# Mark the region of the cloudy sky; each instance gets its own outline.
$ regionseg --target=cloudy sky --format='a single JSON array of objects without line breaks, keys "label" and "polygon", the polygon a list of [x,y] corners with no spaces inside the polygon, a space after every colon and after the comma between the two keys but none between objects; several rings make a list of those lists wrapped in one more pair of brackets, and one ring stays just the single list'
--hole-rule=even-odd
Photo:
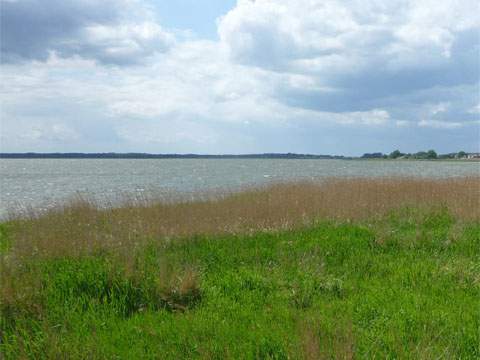
[{"label": "cloudy sky", "polygon": [[365,152],[401,150],[411,152],[433,148],[440,152],[479,151],[480,123],[480,6],[477,0],[207,0],[0,0],[1,14],[0,150],[6,152],[73,152],[234,153],[287,152],[358,155]]}]

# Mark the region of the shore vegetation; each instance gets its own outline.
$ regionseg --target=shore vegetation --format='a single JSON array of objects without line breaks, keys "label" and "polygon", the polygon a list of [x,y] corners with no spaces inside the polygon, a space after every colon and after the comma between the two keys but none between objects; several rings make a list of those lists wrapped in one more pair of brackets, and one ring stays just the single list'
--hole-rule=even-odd
[{"label": "shore vegetation", "polygon": [[103,208],[85,198],[79,198],[45,213],[30,212],[15,215],[0,225],[0,355],[6,359],[28,358],[109,359],[384,359],[480,359],[480,177],[437,180],[413,178],[347,179],[272,185],[232,193],[212,194],[204,199],[176,202],[161,202],[150,199],[131,199],[114,208]]}]

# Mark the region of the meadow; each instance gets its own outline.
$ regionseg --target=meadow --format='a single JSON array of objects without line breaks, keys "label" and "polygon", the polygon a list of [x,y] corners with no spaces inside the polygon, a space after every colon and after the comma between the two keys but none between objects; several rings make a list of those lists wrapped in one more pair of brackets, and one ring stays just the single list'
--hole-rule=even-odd
[{"label": "meadow", "polygon": [[151,199],[128,199],[120,207],[104,209],[83,197],[44,213],[31,212],[11,217],[0,225],[1,317],[0,351],[4,358],[133,359],[388,359],[480,359],[480,177],[466,177],[440,180],[409,178],[347,179],[271,185],[232,193],[210,194],[202,200],[168,202]]}]

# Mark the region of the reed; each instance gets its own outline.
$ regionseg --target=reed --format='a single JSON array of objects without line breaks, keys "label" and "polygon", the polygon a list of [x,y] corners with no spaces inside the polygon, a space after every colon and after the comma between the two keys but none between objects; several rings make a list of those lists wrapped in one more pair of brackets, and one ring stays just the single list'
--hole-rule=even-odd
[{"label": "reed", "polygon": [[202,235],[235,234],[293,229],[311,224],[317,220],[358,221],[382,216],[393,209],[408,206],[418,208],[446,207],[457,219],[480,219],[480,177],[470,177],[438,180],[413,178],[347,179],[332,179],[322,182],[310,182],[275,184],[259,188],[252,188],[236,193],[219,193],[211,195],[205,200],[173,202],[164,202],[147,198],[125,200],[122,206],[105,209],[84,197],[77,197],[64,206],[56,208],[42,214],[31,212],[9,222],[14,244],[11,252],[21,257],[73,255],[108,249],[129,255],[135,247],[150,241],[169,241],[174,238]]}]

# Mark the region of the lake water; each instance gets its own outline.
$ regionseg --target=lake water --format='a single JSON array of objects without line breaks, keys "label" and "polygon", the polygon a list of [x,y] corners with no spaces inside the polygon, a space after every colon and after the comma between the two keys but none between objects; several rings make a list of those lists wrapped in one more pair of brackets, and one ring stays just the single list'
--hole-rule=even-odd
[{"label": "lake water", "polygon": [[127,196],[135,197],[140,194],[192,194],[220,189],[233,190],[248,186],[265,184],[271,182],[301,180],[318,180],[328,177],[373,177],[408,176],[438,178],[480,175],[480,163],[460,161],[404,161],[316,160],[247,159],[124,159],[0,159],[1,186],[0,191],[0,217],[4,217],[9,209],[18,209],[29,207],[36,209],[44,209],[64,201],[79,192],[85,193],[101,202]]}]

